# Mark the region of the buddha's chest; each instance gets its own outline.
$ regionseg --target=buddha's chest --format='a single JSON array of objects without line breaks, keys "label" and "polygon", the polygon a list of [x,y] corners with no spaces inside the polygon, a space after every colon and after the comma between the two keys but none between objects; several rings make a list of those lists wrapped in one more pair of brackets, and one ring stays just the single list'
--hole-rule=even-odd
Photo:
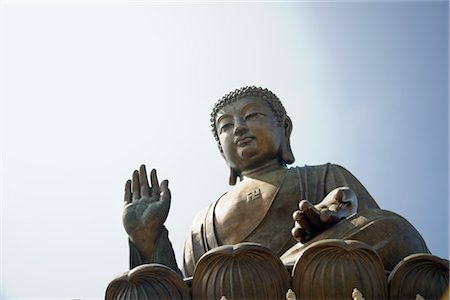
[{"label": "buddha's chest", "polygon": [[255,230],[264,218],[269,210],[273,200],[278,190],[278,185],[264,181],[252,179],[241,183],[239,187],[225,194],[218,202],[215,209],[215,228],[217,237],[220,244],[235,244],[243,241],[251,232]]}]

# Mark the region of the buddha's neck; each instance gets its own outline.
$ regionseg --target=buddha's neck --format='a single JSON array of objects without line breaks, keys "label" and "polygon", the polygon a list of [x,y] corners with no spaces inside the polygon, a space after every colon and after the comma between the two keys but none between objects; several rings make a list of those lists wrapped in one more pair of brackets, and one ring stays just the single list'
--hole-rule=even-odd
[{"label": "buddha's neck", "polygon": [[277,170],[284,169],[287,167],[278,159],[274,159],[272,160],[267,162],[261,166],[241,172],[241,173],[244,177],[251,177],[253,178],[263,174],[266,174]]}]

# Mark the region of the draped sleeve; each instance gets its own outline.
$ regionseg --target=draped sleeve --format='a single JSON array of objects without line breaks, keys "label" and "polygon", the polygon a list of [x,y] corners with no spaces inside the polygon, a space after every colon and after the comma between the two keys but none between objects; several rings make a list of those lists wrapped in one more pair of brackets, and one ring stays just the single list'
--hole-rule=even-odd
[{"label": "draped sleeve", "polygon": [[129,238],[129,247],[130,253],[129,258],[130,270],[140,265],[148,263],[157,263],[162,264],[167,266],[181,275],[181,272],[178,267],[172,245],[169,239],[168,233],[167,229],[163,226],[158,239],[156,243],[155,252],[151,258],[146,259],[141,255],[136,247]]},{"label": "draped sleeve", "polygon": [[204,225],[204,221],[206,217],[209,207],[199,212],[194,219],[191,226],[190,231],[185,241],[184,249],[183,254],[183,275],[186,277],[192,276],[194,270],[195,264],[202,255],[208,251],[207,246],[205,242]]},{"label": "draped sleeve", "polygon": [[314,204],[318,204],[329,192],[338,187],[348,187],[354,191],[358,200],[358,212],[362,211],[369,208],[380,208],[366,189],[356,177],[346,169],[344,167],[334,164],[327,163],[327,164],[315,166],[305,166],[300,168],[300,172],[304,174],[306,190],[306,197],[305,198]]}]

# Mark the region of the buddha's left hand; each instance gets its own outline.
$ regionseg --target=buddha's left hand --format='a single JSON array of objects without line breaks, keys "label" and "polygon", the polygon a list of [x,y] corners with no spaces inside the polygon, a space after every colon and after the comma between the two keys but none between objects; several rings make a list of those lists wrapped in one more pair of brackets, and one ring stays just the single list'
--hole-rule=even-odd
[{"label": "buddha's left hand", "polygon": [[349,187],[340,187],[333,190],[319,203],[315,205],[306,200],[302,200],[299,204],[299,209],[293,213],[293,218],[295,222],[294,228],[292,230],[292,236],[298,241],[304,243],[315,237],[318,234],[335,224],[340,220],[349,217],[357,212],[358,202],[356,195]]}]

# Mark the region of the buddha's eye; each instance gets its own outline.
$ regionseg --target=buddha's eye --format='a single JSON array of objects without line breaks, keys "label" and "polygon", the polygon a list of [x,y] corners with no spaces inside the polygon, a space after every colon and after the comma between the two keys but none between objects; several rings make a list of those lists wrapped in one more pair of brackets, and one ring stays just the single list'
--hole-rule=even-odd
[{"label": "buddha's eye", "polygon": [[245,116],[245,120],[257,119],[258,118],[265,116],[265,114],[258,112],[252,112],[254,113],[250,113]]},{"label": "buddha's eye", "polygon": [[221,133],[226,131],[232,128],[233,126],[233,124],[231,123],[227,123],[222,125],[221,124],[219,131]]}]

